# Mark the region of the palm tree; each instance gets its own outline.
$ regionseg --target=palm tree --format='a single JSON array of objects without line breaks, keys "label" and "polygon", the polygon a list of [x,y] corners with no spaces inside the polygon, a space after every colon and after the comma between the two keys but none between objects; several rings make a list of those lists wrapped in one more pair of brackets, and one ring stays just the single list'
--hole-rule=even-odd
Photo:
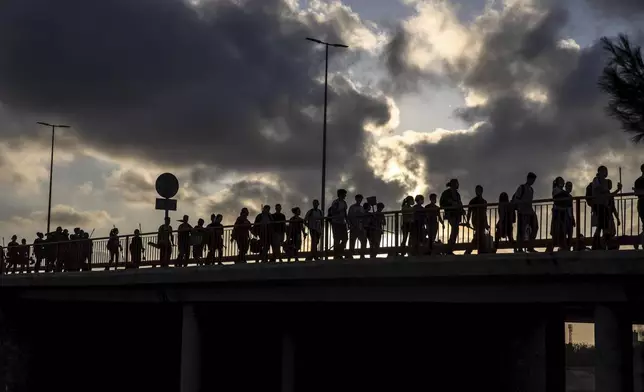
[{"label": "palm tree", "polygon": [[611,58],[605,67],[599,80],[599,87],[609,95],[609,103],[607,109],[608,114],[620,121],[624,131],[633,135],[632,140],[636,143],[644,141],[644,64],[640,47],[632,45],[628,36],[621,33],[618,38],[613,40],[606,37],[601,38],[604,50],[610,54]]}]

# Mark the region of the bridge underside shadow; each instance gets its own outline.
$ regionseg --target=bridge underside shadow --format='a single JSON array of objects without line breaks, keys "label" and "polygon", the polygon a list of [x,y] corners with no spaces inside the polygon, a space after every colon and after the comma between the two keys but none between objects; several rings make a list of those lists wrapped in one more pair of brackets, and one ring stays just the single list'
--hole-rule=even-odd
[{"label": "bridge underside shadow", "polygon": [[[200,391],[304,391],[311,392],[377,390],[414,391],[439,387],[445,390],[481,390],[512,391],[524,383],[535,384],[520,367],[526,365],[540,382],[551,380],[563,385],[557,374],[563,374],[563,318],[554,318],[560,357],[549,361],[552,372],[523,355],[541,350],[526,338],[546,313],[546,309],[536,306],[461,305],[360,303],[318,304],[217,303],[197,305],[195,309],[200,338]],[[138,304],[22,303],[29,315],[14,307],[4,313],[20,323],[21,339],[28,342],[29,358],[27,390],[32,392],[69,391],[180,391],[182,349],[182,310],[179,304]],[[284,388],[284,335],[292,339],[294,366],[285,374],[292,379],[292,389]],[[554,357],[543,349],[543,356]],[[559,388],[541,388],[552,392]]]}]

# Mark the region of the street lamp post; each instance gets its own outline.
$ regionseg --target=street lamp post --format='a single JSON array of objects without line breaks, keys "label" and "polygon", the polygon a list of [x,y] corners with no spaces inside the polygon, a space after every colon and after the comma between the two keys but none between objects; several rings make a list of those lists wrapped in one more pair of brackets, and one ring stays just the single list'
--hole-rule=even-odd
[{"label": "street lamp post", "polygon": [[50,233],[51,211],[52,193],[53,171],[54,148],[55,144],[55,128],[71,128],[67,125],[57,124],[51,124],[44,122],[38,122],[38,124],[49,127],[51,127],[52,133],[51,151],[50,166],[49,194],[48,201],[47,225],[47,229],[46,233]]},{"label": "street lamp post", "polygon": [[[326,171],[327,129],[327,115],[328,93],[328,69],[329,47],[348,48],[348,46],[343,44],[326,42],[316,39],[307,37],[306,40],[325,46],[325,69],[324,92],[324,104],[323,127],[323,136],[322,159],[322,168],[321,191],[321,199],[320,201],[322,213],[325,214]],[[323,250],[326,256],[326,231],[324,228],[322,235]]]}]

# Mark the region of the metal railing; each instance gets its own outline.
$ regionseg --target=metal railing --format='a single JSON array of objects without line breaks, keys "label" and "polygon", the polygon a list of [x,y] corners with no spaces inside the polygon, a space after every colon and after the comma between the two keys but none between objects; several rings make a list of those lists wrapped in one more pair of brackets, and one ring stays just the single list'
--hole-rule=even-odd
[{"label": "metal railing", "polygon": [[[172,232],[170,242],[164,245],[156,232],[139,234],[140,242],[134,234],[121,235],[112,239],[108,237],[45,243],[12,249],[8,246],[1,267],[3,273],[22,272],[50,272],[158,267],[184,267],[189,266],[272,261],[277,260],[288,261],[331,260],[341,258],[369,258],[396,255],[437,255],[450,252],[483,253],[510,252],[518,247],[529,249],[534,248],[549,251],[555,248],[567,250],[584,250],[593,245],[592,209],[583,197],[573,197],[571,214],[576,225],[565,224],[566,232],[561,235],[561,226],[554,231],[562,236],[552,237],[553,199],[534,200],[532,206],[539,229],[520,244],[496,236],[499,232],[499,212],[513,204],[490,203],[479,206],[463,206],[463,214],[470,209],[484,210],[489,228],[485,236],[473,243],[475,230],[469,225],[460,224],[455,244],[448,244],[452,227],[447,219],[437,226],[435,241],[430,242],[427,221],[420,225],[416,223],[424,210],[418,210],[418,214],[400,211],[383,212],[382,227],[367,224],[365,230],[346,230],[347,244],[345,252],[336,248],[335,239],[340,233],[332,227],[329,218],[325,218],[323,228],[326,241],[320,240],[316,252],[312,244],[311,232],[307,229],[307,235],[294,236],[289,232],[290,222],[273,222],[266,224],[252,224],[239,231],[246,233],[232,240],[234,226],[222,226],[217,232],[204,229],[199,235],[183,234],[176,230]],[[638,197],[631,193],[614,196],[619,225],[614,217],[615,226],[614,233],[601,245],[610,249],[634,249],[642,244],[642,229],[637,208]],[[513,238],[517,240],[517,221],[512,224]],[[355,249],[350,248],[350,240],[355,239]],[[445,216],[445,208],[440,208],[440,217]],[[516,213],[511,206],[512,215],[516,218]],[[285,230],[274,230],[278,226]]]}]

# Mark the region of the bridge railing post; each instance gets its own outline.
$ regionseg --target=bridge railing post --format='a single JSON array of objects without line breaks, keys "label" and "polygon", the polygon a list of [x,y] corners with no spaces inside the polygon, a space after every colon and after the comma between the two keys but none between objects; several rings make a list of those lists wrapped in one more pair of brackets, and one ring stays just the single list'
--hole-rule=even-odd
[{"label": "bridge railing post", "polygon": [[582,239],[581,226],[582,222],[581,211],[581,200],[582,199],[578,198],[575,201],[575,216],[576,244],[576,250],[581,250],[582,248]]},{"label": "bridge railing post", "polygon": [[399,213],[400,212],[395,212],[394,215],[394,241],[393,248],[395,252],[395,256],[396,256],[400,253],[399,246],[400,225],[399,218],[400,220]]},{"label": "bridge railing post", "polygon": [[129,245],[130,237],[128,234],[125,239],[124,259],[124,268],[127,269],[128,259],[129,254],[128,249],[129,251]]}]

